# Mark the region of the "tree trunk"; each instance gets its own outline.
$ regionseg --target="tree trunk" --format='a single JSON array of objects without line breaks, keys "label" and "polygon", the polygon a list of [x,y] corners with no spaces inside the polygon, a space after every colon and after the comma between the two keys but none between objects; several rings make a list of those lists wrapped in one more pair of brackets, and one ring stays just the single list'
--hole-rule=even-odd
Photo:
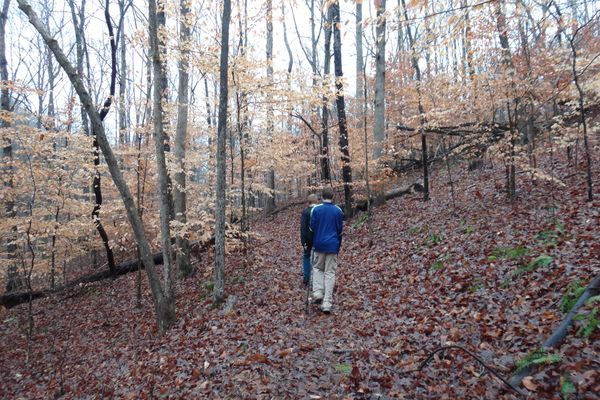
[{"label": "tree trunk", "polygon": [[[68,2],[71,12],[73,27],[75,33],[77,69],[77,73],[82,77],[84,76],[84,54],[83,33],[84,21],[82,17],[79,21],[75,7],[74,0],[68,0]],[[86,135],[90,134],[88,118],[85,108],[82,103],[80,111],[83,131]],[[85,8],[85,0],[83,0],[80,9],[80,15],[83,17]]]},{"label": "tree trunk", "polygon": [[[411,58],[416,77],[416,87],[418,99],[419,124],[419,128],[421,140],[422,161],[423,175],[423,196],[424,201],[428,201],[430,197],[429,194],[429,179],[428,158],[427,139],[426,132],[424,128],[425,122],[425,111],[422,103],[421,82],[422,81],[420,68],[416,54],[415,43],[415,38],[413,37],[411,28],[407,25],[406,29],[408,34],[409,44],[411,48]],[[405,20],[409,20],[405,2],[406,1],[402,0],[402,4]]]},{"label": "tree trunk", "polygon": [[154,80],[153,85],[153,115],[155,148],[158,178],[158,187],[160,198],[160,220],[161,242],[164,256],[163,267],[163,276],[164,282],[163,295],[168,303],[174,303],[172,272],[173,258],[171,245],[170,224],[172,217],[172,201],[165,153],[169,151],[167,134],[164,127],[166,121],[163,105],[166,95],[167,88],[166,65],[166,43],[158,32],[166,27],[165,14],[165,0],[149,0],[149,36],[151,47]]},{"label": "tree trunk", "polygon": [[[174,151],[176,166],[176,171],[174,174],[174,204],[176,220],[183,226],[180,229],[185,225],[187,220],[186,193],[186,171],[185,158],[188,123],[189,79],[190,22],[189,19],[190,12],[188,0],[180,0],[180,30],[179,43],[181,55],[178,68],[179,72],[178,83],[178,111]],[[187,277],[192,271],[189,252],[189,242],[185,234],[178,233],[176,236],[176,258],[180,276]]]},{"label": "tree trunk", "polygon": [[376,44],[375,65],[376,69],[375,74],[374,121],[374,150],[373,155],[374,159],[380,158],[383,153],[383,145],[385,138],[385,64],[386,24],[385,14],[386,0],[379,0],[375,2],[377,19],[376,24]]},{"label": "tree trunk", "polygon": [[213,301],[218,304],[222,303],[224,299],[224,267],[225,262],[224,258],[225,242],[225,198],[226,182],[225,177],[226,169],[225,154],[227,130],[228,104],[228,65],[229,43],[229,26],[231,15],[231,0],[223,0],[223,6],[220,63],[220,83],[218,124],[217,133],[217,150],[216,159],[217,163],[216,196],[215,207],[216,211],[215,220],[215,258],[213,296]]},{"label": "tree trunk", "polygon": [[[558,348],[566,336],[575,318],[578,314],[579,308],[585,305],[588,300],[593,296],[597,296],[600,290],[600,273],[590,282],[566,316],[550,337],[548,337],[541,347],[542,350],[547,351],[553,348]],[[510,379],[510,383],[516,386],[519,386],[524,378],[532,373],[533,364],[530,364],[513,375]]]},{"label": "tree trunk", "polygon": [[[266,21],[267,36],[266,47],[267,75],[268,83],[270,88],[273,86],[273,25],[272,21],[273,17],[272,6],[272,0],[267,0]],[[269,214],[275,210],[275,177],[274,166],[270,165],[267,174],[267,187],[270,192],[267,197],[265,208],[265,212]],[[273,120],[273,106],[269,104],[267,110],[267,134],[272,136],[274,127]]]},{"label": "tree trunk", "polygon": [[[4,84],[0,90],[0,110],[2,114],[2,118],[0,118],[0,127],[5,128],[9,127],[11,119],[8,114],[11,112],[10,99],[10,93],[7,85],[8,79],[8,64],[6,56],[6,25],[8,17],[8,12],[10,4],[10,0],[4,0],[0,16],[0,80]],[[6,291],[10,292],[23,286],[23,282],[20,280],[15,256],[16,246],[13,241],[16,239],[17,227],[13,226],[6,238],[7,265],[7,276]],[[3,144],[3,157],[8,159],[8,165],[3,173],[3,185],[11,190],[13,186],[13,176],[14,172],[12,164],[13,154],[12,142],[8,137]],[[14,201],[10,198],[5,204],[7,218],[16,218],[16,211],[14,207]]]},{"label": "tree trunk", "polygon": [[574,37],[569,39],[569,41],[572,53],[572,68],[573,80],[578,92],[579,111],[580,121],[583,131],[584,147],[586,163],[586,173],[587,195],[587,201],[589,202],[593,201],[593,194],[592,171],[591,166],[592,164],[590,147],[589,143],[587,126],[584,103],[584,93],[579,82],[579,77],[576,70],[577,52],[574,41],[575,41]]},{"label": "tree trunk", "polygon": [[[502,51],[502,60],[505,73],[509,75],[512,94],[516,94],[514,78],[514,70],[510,50],[505,16],[502,10],[503,0],[495,3],[496,24],[500,43]],[[516,194],[516,174],[515,159],[516,137],[515,126],[518,119],[517,111],[519,102],[514,99],[508,101],[507,108],[509,117],[510,135],[510,152],[508,162],[507,189],[508,197],[513,198]],[[510,115],[511,104],[515,105],[512,119]]]},{"label": "tree trunk", "polygon": [[344,183],[345,207],[347,217],[351,217],[353,212],[353,197],[351,185],[352,183],[352,171],[350,163],[351,162],[349,148],[347,122],[346,118],[342,64],[340,20],[339,0],[331,5],[332,19],[330,20],[333,26],[334,44],[334,59],[336,83],[336,101],[338,117],[339,133],[339,144],[342,155],[342,178]]},{"label": "tree trunk", "polygon": [[[110,246],[108,235],[100,219],[100,211],[103,201],[101,186],[101,177],[99,169],[100,161],[100,150],[98,146],[97,132],[92,128],[93,141],[92,148],[94,156],[94,174],[92,186],[95,199],[95,204],[91,216],[95,226],[101,238],[106,254],[109,271],[114,274],[115,270],[115,261],[113,252]],[[109,32],[111,52],[111,66],[112,70],[110,84],[109,94],[99,115],[101,123],[108,114],[115,92],[116,80],[116,45],[107,1],[105,7],[105,18]]]},{"label": "tree trunk", "polygon": [[153,298],[159,333],[163,334],[175,319],[175,311],[173,299],[165,298],[159,277],[156,271],[149,242],[146,237],[133,197],[125,180],[118,166],[118,162],[109,143],[99,114],[95,108],[94,103],[83,83],[82,78],[68,61],[67,57],[59,46],[57,41],[46,31],[36,14],[26,0],[17,0],[19,7],[28,17],[30,22],[40,34],[45,42],[52,51],[57,61],[66,73],[85,108],[94,130],[97,134],[98,144],[104,155],[110,173],[123,201],[127,215],[140,248],[142,259],[145,265]]},{"label": "tree trunk", "polygon": [[[329,112],[327,95],[323,95],[322,102],[322,127],[320,149],[321,179],[326,182],[331,182],[331,174],[329,162],[329,151],[328,147],[329,135]],[[324,66],[323,85],[326,84],[330,71],[330,66],[331,58],[330,53],[332,29],[331,23],[332,19],[331,15],[332,11],[331,6],[327,11],[327,15],[324,26],[324,31],[325,35],[324,42]]]},{"label": "tree trunk", "polygon": [[[358,0],[356,2],[356,31],[355,35],[356,47],[356,99],[361,100],[365,95],[363,76],[364,63],[363,62],[363,42],[362,1]],[[358,127],[362,128],[363,115],[361,114],[359,120]],[[362,112],[366,112],[366,110],[362,110]]]},{"label": "tree trunk", "polygon": [[128,127],[126,102],[125,97],[127,85],[127,66],[126,47],[124,30],[126,9],[125,0],[119,0],[120,16],[120,20],[118,30],[118,41],[120,48],[119,94],[119,144],[123,145],[129,142],[129,137],[127,131]]}]

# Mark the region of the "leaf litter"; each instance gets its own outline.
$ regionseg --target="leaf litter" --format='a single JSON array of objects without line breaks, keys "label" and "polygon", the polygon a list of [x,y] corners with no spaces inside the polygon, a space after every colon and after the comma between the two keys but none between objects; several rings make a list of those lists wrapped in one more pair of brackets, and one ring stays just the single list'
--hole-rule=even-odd
[{"label": "leaf litter", "polygon": [[[562,319],[561,300],[572,281],[587,282],[600,271],[600,203],[584,204],[583,189],[559,190],[549,183],[520,180],[519,200],[509,201],[489,183],[502,178],[502,172],[486,169],[469,173],[461,170],[456,189],[458,209],[452,210],[443,172],[433,173],[432,200],[424,204],[417,194],[395,199],[375,209],[371,221],[361,224],[346,223],[338,270],[333,314],[323,316],[315,306],[305,312],[306,289],[301,285],[301,253],[297,222],[301,207],[289,208],[268,219],[257,221],[253,229],[270,244],[250,251],[245,261],[237,251],[227,255],[226,292],[236,300],[227,314],[212,306],[206,282],[211,280],[212,254],[205,254],[194,277],[177,283],[177,322],[163,337],[157,337],[149,289],[144,281],[144,302],[141,309],[135,309],[135,278],[133,274],[111,281],[97,283],[34,302],[35,333],[29,365],[26,361],[26,304],[3,312],[0,327],[0,398],[244,398],[261,399],[303,398],[352,399],[387,398],[445,399],[466,398],[512,399],[516,396],[462,352],[437,353],[424,370],[413,372],[431,352],[443,345],[456,344],[480,356],[489,366],[508,378],[517,363],[540,346]],[[522,382],[536,399],[558,398],[566,378],[580,398],[596,398],[600,390],[598,330],[587,338],[579,337],[573,328],[556,354],[562,360],[537,369]],[[368,222],[373,230],[373,246],[369,248]]]}]

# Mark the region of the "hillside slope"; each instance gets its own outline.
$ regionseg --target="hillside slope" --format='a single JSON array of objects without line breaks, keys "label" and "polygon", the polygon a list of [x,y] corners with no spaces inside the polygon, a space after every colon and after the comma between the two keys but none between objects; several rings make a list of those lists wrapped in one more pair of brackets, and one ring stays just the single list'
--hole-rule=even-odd
[{"label": "hillside slope", "polygon": [[[524,173],[518,177],[518,199],[510,202],[499,189],[504,175],[500,169],[485,169],[469,173],[461,163],[454,168],[457,209],[452,208],[445,170],[435,171],[432,178],[432,200],[424,204],[417,194],[396,199],[374,210],[371,238],[367,225],[358,218],[347,222],[341,255],[333,315],[321,315],[316,307],[305,313],[305,289],[301,286],[298,223],[301,207],[287,209],[253,227],[260,236],[244,265],[241,255],[233,252],[227,258],[226,289],[232,309],[228,312],[211,307],[209,288],[206,284],[211,275],[211,258],[207,256],[194,277],[178,284],[177,324],[162,338],[156,336],[148,287],[144,287],[145,302],[141,310],[135,309],[134,275],[82,287],[34,303],[35,332],[30,363],[26,365],[26,305],[2,312],[0,334],[0,398],[279,398],[316,398],[339,399],[364,398],[515,398],[515,394],[462,351],[452,350],[437,355],[421,372],[412,372],[435,348],[454,343],[478,355],[485,363],[508,378],[516,362],[541,345],[562,319],[561,299],[573,281],[585,284],[600,272],[600,202],[584,203],[583,177],[566,168],[557,171],[569,188],[582,187],[576,190],[556,188],[542,181],[534,185]],[[581,398],[595,398],[600,391],[598,329],[587,338],[576,332],[588,322],[580,320],[557,352],[561,360],[543,367],[526,382],[533,399],[558,398],[568,379]]]}]

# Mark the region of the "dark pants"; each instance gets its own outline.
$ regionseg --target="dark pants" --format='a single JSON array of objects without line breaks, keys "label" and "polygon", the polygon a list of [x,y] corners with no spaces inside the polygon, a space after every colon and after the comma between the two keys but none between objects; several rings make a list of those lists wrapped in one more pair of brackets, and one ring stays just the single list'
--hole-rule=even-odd
[{"label": "dark pants", "polygon": [[304,283],[308,284],[310,280],[311,271],[312,267],[311,262],[311,250],[304,250],[303,255],[303,277]]}]

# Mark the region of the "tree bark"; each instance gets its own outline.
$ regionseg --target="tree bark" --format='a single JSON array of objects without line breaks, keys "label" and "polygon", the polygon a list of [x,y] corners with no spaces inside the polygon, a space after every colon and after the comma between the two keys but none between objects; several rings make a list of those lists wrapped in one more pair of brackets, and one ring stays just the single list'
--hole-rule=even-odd
[{"label": "tree bark", "polygon": [[[270,89],[273,87],[273,21],[272,0],[267,0],[266,21],[267,38],[266,43],[267,78]],[[274,166],[270,164],[267,174],[267,186],[270,192],[267,197],[265,211],[268,216],[275,208],[275,177]],[[274,126],[273,119],[273,106],[269,104],[267,107],[267,134],[272,138]]]},{"label": "tree bark", "polygon": [[[76,50],[77,72],[82,78],[84,75],[84,54],[83,33],[84,21],[82,17],[79,21],[75,7],[74,0],[67,0],[70,8],[73,26],[75,34]],[[80,110],[83,130],[86,135],[90,134],[88,117],[84,106],[82,104]],[[80,14],[83,18],[85,7],[85,0],[83,0],[80,9]]]},{"label": "tree bark", "polygon": [[17,0],[19,7],[27,16],[30,22],[40,34],[45,42],[52,51],[57,61],[65,72],[84,106],[93,128],[97,134],[98,144],[104,155],[110,173],[123,201],[127,215],[139,245],[142,258],[146,268],[152,294],[159,333],[164,333],[175,319],[174,301],[164,296],[162,286],[155,268],[150,245],[147,239],[132,196],[128,186],[119,168],[118,163],[107,138],[102,122],[91,97],[84,85],[81,77],[70,63],[58,43],[45,29],[36,14],[26,0]]},{"label": "tree bark", "polygon": [[[188,123],[189,83],[189,69],[190,31],[190,12],[188,0],[180,0],[180,32],[179,39],[180,53],[178,85],[178,111],[174,151],[176,166],[176,171],[174,174],[174,199],[175,217],[178,222],[184,227],[187,221],[186,170],[185,159]],[[189,250],[189,242],[185,234],[178,233],[176,236],[176,258],[180,276],[185,277],[189,276],[192,270],[190,261]]]},{"label": "tree bark", "polygon": [[332,17],[331,21],[333,26],[334,44],[334,59],[336,83],[336,101],[338,117],[339,133],[339,144],[342,155],[341,159],[342,163],[342,177],[344,184],[344,192],[346,216],[351,217],[353,213],[353,195],[351,186],[352,182],[352,174],[351,163],[349,148],[347,122],[345,109],[345,105],[342,64],[340,20],[339,0],[331,5]]},{"label": "tree bark", "polygon": [[[361,100],[365,95],[363,77],[363,71],[364,67],[363,58],[363,43],[362,0],[356,0],[356,30],[355,34],[356,48],[356,99]],[[362,120],[363,118],[362,113],[367,112],[363,109],[359,121],[358,127],[362,129]]]},{"label": "tree bark", "polygon": [[127,66],[126,47],[124,30],[125,20],[125,14],[128,8],[125,4],[125,0],[120,0],[118,1],[120,12],[120,17],[118,29],[118,43],[120,47],[119,95],[119,112],[118,116],[119,122],[119,144],[122,145],[129,143],[129,138],[127,130],[128,126],[127,109],[125,96],[127,87]]},{"label": "tree bark", "polygon": [[[328,97],[324,93],[322,100],[322,128],[320,146],[320,155],[321,179],[325,182],[331,182],[331,172],[329,162],[329,116]],[[324,64],[323,85],[326,85],[327,80],[330,73],[330,67],[331,57],[330,53],[332,30],[332,10],[330,6],[326,13],[325,26],[324,31],[325,35],[324,40]]]},{"label": "tree bark", "polygon": [[[560,324],[545,342],[543,343],[541,348],[546,351],[550,349],[559,347],[566,336],[570,327],[571,326],[579,308],[583,306],[592,296],[597,296],[600,292],[600,273],[590,282],[584,291]],[[529,376],[532,372],[532,367],[531,365],[516,373],[509,379],[510,383],[516,386],[520,385],[524,377]]]},{"label": "tree bark", "polygon": [[[571,71],[573,78],[573,82],[577,90],[578,95],[579,115],[579,123],[581,124],[583,132],[585,158],[586,162],[586,171],[587,199],[588,202],[594,201],[593,200],[592,161],[588,133],[585,109],[585,95],[581,86],[578,73],[577,72],[577,59],[578,57],[576,43],[575,44],[576,36],[584,25],[578,27],[570,37],[566,32],[563,27],[560,19],[558,19],[559,27],[559,32],[562,31],[567,39],[568,40],[571,52]],[[597,12],[594,16],[598,14]]]},{"label": "tree bark", "polygon": [[[3,85],[0,91],[0,110],[2,114],[0,121],[0,127],[5,128],[10,126],[11,119],[9,113],[11,112],[10,97],[10,92],[8,86],[8,64],[6,56],[6,25],[8,18],[8,12],[10,4],[10,0],[4,0],[0,16],[0,80]],[[14,242],[16,239],[17,227],[13,225],[6,239],[7,263],[7,276],[6,291],[8,292],[22,287],[23,283],[19,277],[15,256],[16,246]],[[10,189],[13,189],[13,178],[14,172],[12,164],[13,158],[13,149],[11,140],[8,137],[3,144],[3,157],[8,159],[8,165],[2,174],[4,186]],[[16,217],[16,211],[14,207],[14,201],[11,193],[11,197],[5,202],[6,216],[11,219]]]},{"label": "tree bark", "polygon": [[231,15],[231,0],[223,0],[220,64],[220,71],[219,106],[217,136],[217,152],[216,156],[217,166],[215,214],[215,258],[213,296],[213,301],[218,304],[222,303],[224,299],[224,267],[225,262],[224,258],[225,242],[225,210],[226,206],[225,199],[226,182],[225,177],[226,169],[225,154],[227,130],[228,104],[228,65],[229,43],[229,26]]},{"label": "tree bark", "polygon": [[[101,177],[99,169],[100,161],[100,153],[97,138],[97,132],[92,129],[93,141],[92,148],[93,148],[95,172],[92,185],[95,199],[95,204],[91,215],[95,226],[101,238],[106,253],[108,266],[109,270],[114,274],[115,270],[115,263],[114,254],[110,245],[108,235],[100,219],[100,211],[103,201],[101,186]],[[109,13],[109,4],[107,0],[105,4],[105,12],[104,14],[109,33],[111,52],[111,73],[109,94],[99,114],[100,120],[103,121],[108,114],[115,93],[116,83],[116,45],[111,21]]]},{"label": "tree bark", "polygon": [[[30,295],[33,300],[45,297],[51,294],[60,292],[70,288],[76,287],[82,284],[96,282],[113,277],[109,271],[104,270],[93,274],[87,275],[63,284],[54,288],[36,291],[23,291],[7,293],[0,296],[0,306],[11,308],[29,301]],[[141,262],[136,258],[119,263],[116,267],[116,275],[119,276],[135,271],[140,272],[145,268],[145,264]],[[204,242],[196,242],[191,244],[194,254],[198,255],[202,252],[207,250],[210,246],[214,244],[214,237]],[[152,259],[155,265],[163,264],[163,252],[152,253]]]},{"label": "tree bark", "polygon": [[[416,77],[416,89],[418,98],[419,128],[421,140],[422,159],[423,177],[423,197],[424,201],[428,201],[430,197],[429,194],[429,168],[427,144],[427,137],[425,129],[425,114],[424,107],[422,103],[421,84],[422,83],[421,72],[416,53],[415,44],[415,39],[413,36],[411,28],[407,24],[406,28],[411,49],[411,58]],[[405,0],[402,0],[402,5],[406,22],[409,20],[405,2]]]},{"label": "tree bark", "polygon": [[385,16],[386,0],[379,0],[375,2],[376,4],[376,13],[377,17],[376,28],[376,46],[375,65],[376,69],[375,74],[374,134],[374,149],[373,156],[375,160],[381,157],[383,153],[383,146],[385,139],[385,58],[386,36],[386,21]]},{"label": "tree bark", "polygon": [[[513,198],[516,194],[516,177],[515,158],[516,136],[515,127],[518,117],[517,113],[518,107],[518,101],[515,99],[507,100],[507,111],[509,120],[510,132],[510,150],[507,169],[507,191],[508,197]],[[514,69],[509,44],[506,22],[506,18],[502,9],[502,5],[504,4],[504,0],[495,3],[496,24],[500,43],[502,51],[502,60],[505,73],[509,76],[511,89],[512,94],[516,94],[514,78]],[[514,105],[514,111],[511,119],[511,109]]]},{"label": "tree bark", "polygon": [[148,2],[149,8],[149,36],[151,47],[154,82],[153,83],[153,109],[154,137],[158,179],[158,187],[160,198],[160,220],[161,242],[164,256],[163,265],[163,277],[164,283],[163,294],[167,303],[174,304],[172,268],[173,262],[173,255],[171,246],[170,223],[172,216],[172,198],[165,153],[169,151],[168,142],[168,136],[164,128],[165,123],[164,102],[166,98],[167,85],[166,68],[166,45],[162,31],[166,29],[165,12],[165,0],[151,0]]}]

